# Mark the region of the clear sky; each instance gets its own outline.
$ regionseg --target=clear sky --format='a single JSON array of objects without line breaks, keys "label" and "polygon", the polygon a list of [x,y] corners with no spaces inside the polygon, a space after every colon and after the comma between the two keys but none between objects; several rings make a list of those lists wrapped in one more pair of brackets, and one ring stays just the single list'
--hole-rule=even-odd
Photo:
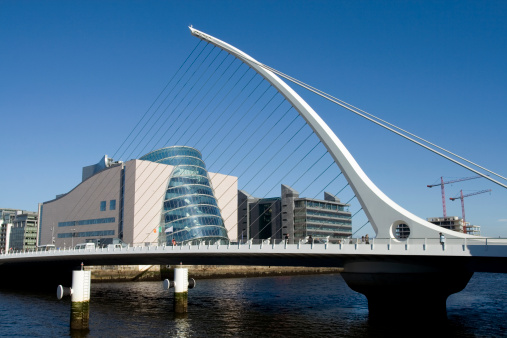
[{"label": "clear sky", "polygon": [[[507,1],[92,1],[46,1],[0,0],[0,120],[1,132],[0,207],[36,210],[37,204],[69,191],[81,181],[81,167],[95,163],[105,154],[113,154],[197,42],[187,30],[189,25],[230,43],[263,62],[503,175],[507,175],[507,159],[505,155],[507,115]],[[440,188],[427,189],[426,185],[439,182],[440,176],[450,179],[474,175],[343,110],[322,102],[297,89],[324,118],[377,186],[396,202],[422,218],[442,215]],[[447,197],[456,196],[462,188],[465,193],[492,188],[492,193],[465,198],[467,220],[482,226],[483,235],[507,237],[507,190],[481,179],[446,186]],[[448,201],[448,214],[462,216],[460,203]]]}]

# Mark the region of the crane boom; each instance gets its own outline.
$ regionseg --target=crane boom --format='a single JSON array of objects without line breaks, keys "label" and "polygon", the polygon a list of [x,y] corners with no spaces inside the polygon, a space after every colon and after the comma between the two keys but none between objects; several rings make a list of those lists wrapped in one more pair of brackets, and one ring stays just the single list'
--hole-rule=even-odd
[{"label": "crane boom", "polygon": [[486,189],[488,190],[483,190],[471,193],[464,195],[461,194],[459,197],[450,198],[450,200],[455,201],[453,200],[460,199],[464,199],[462,198],[472,196],[493,191],[490,189]]},{"label": "crane boom", "polygon": [[[445,182],[438,183],[438,184],[428,185],[426,186],[430,188],[435,186],[439,186],[443,184],[449,184],[464,181],[479,178],[481,178],[481,176],[475,176],[473,177],[467,177],[459,179],[449,181]],[[441,178],[442,180],[442,177]]]},{"label": "crane boom", "polygon": [[480,176],[475,176],[473,177],[467,177],[449,181],[445,182],[443,181],[443,177],[441,177],[441,183],[439,184],[427,185],[429,188],[440,185],[441,187],[442,200],[443,210],[443,217],[446,218],[447,216],[446,212],[445,193],[444,185],[447,184],[459,182],[473,179],[482,177]]}]

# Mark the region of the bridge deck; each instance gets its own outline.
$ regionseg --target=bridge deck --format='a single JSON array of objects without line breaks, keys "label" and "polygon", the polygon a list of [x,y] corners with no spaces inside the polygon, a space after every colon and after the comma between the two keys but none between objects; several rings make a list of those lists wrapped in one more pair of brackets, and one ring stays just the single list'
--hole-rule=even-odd
[{"label": "bridge deck", "polygon": [[102,248],[90,249],[63,249],[18,253],[9,253],[0,255],[0,268],[8,266],[41,264],[78,265],[82,262],[86,265],[168,264],[172,265],[182,263],[187,264],[216,265],[258,265],[342,267],[348,262],[361,260],[372,261],[422,262],[426,265],[459,264],[472,271],[507,272],[507,241],[498,239],[458,240],[448,241],[444,246],[434,239],[413,240],[403,243],[387,239],[372,239],[369,244],[362,243],[328,244],[287,244],[283,243],[257,244],[201,245],[128,247],[113,249]]}]

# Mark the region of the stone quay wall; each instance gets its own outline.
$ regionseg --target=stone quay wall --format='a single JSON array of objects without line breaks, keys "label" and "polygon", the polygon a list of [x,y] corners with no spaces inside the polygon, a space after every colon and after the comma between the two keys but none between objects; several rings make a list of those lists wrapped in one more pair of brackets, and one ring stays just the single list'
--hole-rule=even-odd
[{"label": "stone quay wall", "polygon": [[[225,266],[185,265],[189,270],[189,277],[199,279],[232,278],[295,275],[326,274],[343,272],[343,268],[324,268],[302,267],[253,266]],[[113,266],[93,266],[85,267],[85,270],[90,270],[92,283],[102,282],[122,282],[145,281],[160,281],[166,279],[174,279],[174,266],[156,265],[115,265]]]}]

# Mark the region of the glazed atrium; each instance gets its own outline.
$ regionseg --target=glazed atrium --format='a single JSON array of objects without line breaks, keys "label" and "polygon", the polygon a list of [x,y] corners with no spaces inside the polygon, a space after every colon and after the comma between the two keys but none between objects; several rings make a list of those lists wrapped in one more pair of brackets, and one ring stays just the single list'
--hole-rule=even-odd
[{"label": "glazed atrium", "polygon": [[175,167],[169,180],[163,203],[163,208],[161,220],[160,235],[162,242],[169,244],[173,238],[178,242],[213,241],[228,241],[227,233],[208,174],[200,152],[190,147],[171,147],[161,149],[148,153],[139,159],[173,166]]}]

